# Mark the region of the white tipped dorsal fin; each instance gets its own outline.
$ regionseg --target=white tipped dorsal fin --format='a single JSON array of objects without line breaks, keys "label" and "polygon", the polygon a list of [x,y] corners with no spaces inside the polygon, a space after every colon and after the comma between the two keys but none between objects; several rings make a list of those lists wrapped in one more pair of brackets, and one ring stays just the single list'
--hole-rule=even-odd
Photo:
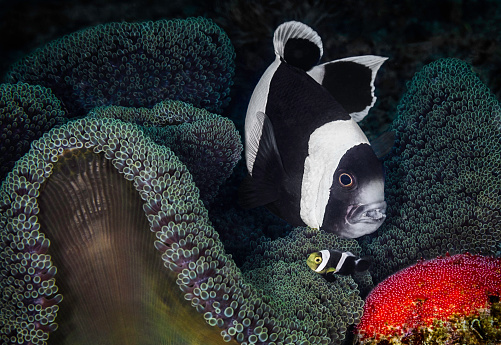
[{"label": "white tipped dorsal fin", "polygon": [[388,58],[386,57],[377,56],[373,55],[362,55],[364,56],[359,56],[349,57],[337,60],[335,61],[348,61],[355,62],[359,64],[361,64],[369,68],[373,71],[373,73],[374,77],[378,70],[381,66]]},{"label": "white tipped dorsal fin", "polygon": [[[275,54],[284,60],[285,62],[301,69],[308,70],[318,63],[323,54],[323,46],[320,36],[311,28],[305,24],[295,21],[290,21],[282,24],[275,30],[273,41]],[[288,41],[290,44],[293,40],[295,44],[287,46]]]},{"label": "white tipped dorsal fin", "polygon": [[352,118],[357,122],[361,121],[368,113],[369,110],[376,102],[374,82],[378,70],[387,58],[373,55],[365,55],[345,58],[325,63],[314,67],[307,73],[315,80],[326,88],[334,97],[349,113]]}]

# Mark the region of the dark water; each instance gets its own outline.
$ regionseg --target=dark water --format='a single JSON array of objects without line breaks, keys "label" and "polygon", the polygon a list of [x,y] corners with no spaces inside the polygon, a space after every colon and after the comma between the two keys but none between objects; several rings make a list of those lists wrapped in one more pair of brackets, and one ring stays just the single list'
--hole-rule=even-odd
[{"label": "dark water", "polygon": [[499,98],[501,94],[501,21],[501,4],[496,0],[395,1],[387,0],[369,1],[359,0],[331,1],[326,0],[288,1],[243,0],[221,1],[163,1],[157,0],[135,1],[24,1],[1,1],[0,7],[0,75],[4,75],[10,64],[40,46],[63,35],[91,26],[108,22],[139,21],[202,16],[212,19],[226,31],[235,47],[237,67],[232,105],[225,115],[240,123],[245,108],[234,103],[246,103],[254,85],[273,58],[272,46],[269,42],[275,28],[285,20],[299,20],[311,26],[322,36],[324,44],[324,61],[349,56],[373,54],[389,57],[378,77],[377,86],[379,101],[373,111],[371,124],[366,124],[369,136],[382,132],[391,120],[405,84],[422,65],[443,57],[457,57],[471,64],[482,79]]}]

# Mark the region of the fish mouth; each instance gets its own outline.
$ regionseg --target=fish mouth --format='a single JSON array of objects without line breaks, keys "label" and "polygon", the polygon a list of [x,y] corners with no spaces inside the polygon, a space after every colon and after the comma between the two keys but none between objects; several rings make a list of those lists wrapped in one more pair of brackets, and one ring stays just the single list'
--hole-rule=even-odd
[{"label": "fish mouth", "polygon": [[348,211],[345,219],[347,223],[351,224],[362,223],[376,224],[381,223],[385,220],[386,216],[386,209],[387,205],[385,201],[381,201],[383,202],[379,202],[368,204],[362,204],[352,205],[348,206]]}]

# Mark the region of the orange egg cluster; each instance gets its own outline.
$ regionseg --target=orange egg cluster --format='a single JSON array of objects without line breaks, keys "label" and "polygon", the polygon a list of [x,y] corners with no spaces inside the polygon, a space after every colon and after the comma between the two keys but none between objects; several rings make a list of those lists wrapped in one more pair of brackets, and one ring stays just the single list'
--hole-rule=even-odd
[{"label": "orange egg cluster", "polygon": [[367,297],[363,316],[357,328],[361,341],[370,339],[375,340],[394,337],[402,337],[420,327],[431,327],[435,320],[448,320],[454,317],[465,317],[477,313],[483,309],[488,308],[490,296],[501,297],[501,258],[494,258],[468,254],[459,254],[420,262],[398,272],[379,284]]}]

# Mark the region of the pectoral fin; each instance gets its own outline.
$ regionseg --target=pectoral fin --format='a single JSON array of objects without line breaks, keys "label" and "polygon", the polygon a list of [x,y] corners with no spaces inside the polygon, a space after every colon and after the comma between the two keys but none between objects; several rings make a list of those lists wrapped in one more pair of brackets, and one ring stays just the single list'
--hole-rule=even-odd
[{"label": "pectoral fin", "polygon": [[242,207],[247,209],[265,205],[278,200],[280,183],[283,179],[284,172],[281,157],[276,142],[272,124],[268,117],[263,112],[259,112],[255,115],[263,124],[262,134],[259,141],[256,157],[252,171],[252,174],[247,176],[243,181],[239,193],[239,202]]},{"label": "pectoral fin", "polygon": [[391,150],[394,144],[395,140],[395,135],[396,135],[394,131],[389,131],[384,133],[374,140],[370,142],[370,144],[378,158],[381,158],[387,155]]}]

